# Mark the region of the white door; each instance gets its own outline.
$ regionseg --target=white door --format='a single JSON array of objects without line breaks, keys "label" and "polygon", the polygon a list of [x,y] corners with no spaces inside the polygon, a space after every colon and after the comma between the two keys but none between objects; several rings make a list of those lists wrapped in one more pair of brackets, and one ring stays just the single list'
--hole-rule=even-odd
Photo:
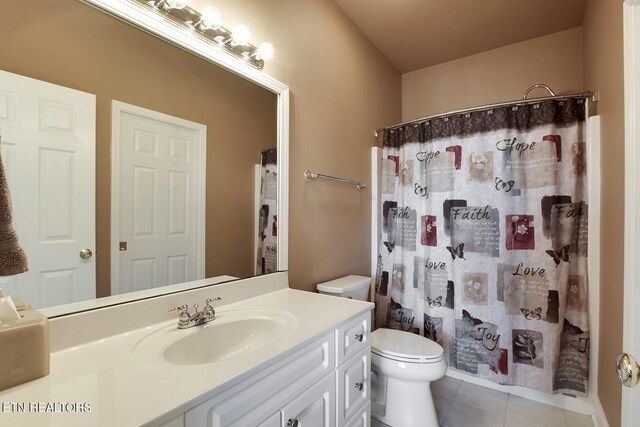
[{"label": "white door", "polygon": [[114,132],[114,158],[113,171],[114,176],[112,216],[115,221],[112,225],[112,294],[142,290],[204,278],[204,185],[206,158],[206,126],[152,111],[114,101],[113,108]]},{"label": "white door", "polygon": [[[18,275],[0,277],[0,286],[9,295],[24,297],[32,306],[40,308],[95,298],[95,190],[95,95],[6,72],[0,70],[0,119],[1,151],[12,199],[14,224],[20,242],[28,257],[29,271]],[[80,255],[82,249],[91,250],[91,256],[82,259]]]},{"label": "white door", "polygon": [[638,257],[640,253],[640,171],[640,146],[638,148],[640,116],[640,2],[625,0],[624,7],[625,79],[625,231],[624,318],[623,349],[626,353],[621,354],[616,362],[618,366],[618,377],[629,387],[623,387],[622,418],[622,427],[636,426],[640,416],[640,386],[635,386],[640,379],[636,361],[640,361],[640,292],[640,266],[638,266]]}]

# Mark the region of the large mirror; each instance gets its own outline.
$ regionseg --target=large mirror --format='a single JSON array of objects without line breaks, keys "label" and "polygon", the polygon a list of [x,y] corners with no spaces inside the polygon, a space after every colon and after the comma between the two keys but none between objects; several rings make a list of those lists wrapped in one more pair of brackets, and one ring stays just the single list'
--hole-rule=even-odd
[{"label": "large mirror", "polygon": [[5,4],[0,18],[3,40],[0,44],[0,122],[1,152],[13,206],[13,225],[29,260],[29,272],[0,277],[0,286],[9,295],[20,296],[36,308],[66,305],[72,311],[232,279],[286,269],[286,184],[288,92],[286,86],[184,32],[176,32],[174,26],[140,13],[128,0],[103,2],[99,0],[33,0]]}]

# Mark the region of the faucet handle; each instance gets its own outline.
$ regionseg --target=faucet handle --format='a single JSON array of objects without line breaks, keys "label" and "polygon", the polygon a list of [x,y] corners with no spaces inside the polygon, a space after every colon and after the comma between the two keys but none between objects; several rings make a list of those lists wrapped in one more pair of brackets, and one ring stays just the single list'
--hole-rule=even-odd
[{"label": "faucet handle", "polygon": [[205,300],[206,305],[203,311],[209,316],[215,318],[215,311],[211,304],[212,301],[216,301],[222,299],[219,297],[212,298],[214,299],[209,298]]},{"label": "faucet handle", "polygon": [[209,298],[205,301],[207,306],[209,306],[212,301],[216,301],[221,300],[221,297],[214,297],[213,299]]},{"label": "faucet handle", "polygon": [[187,313],[188,315],[188,305],[184,304],[184,305],[177,307],[171,308],[168,312],[180,311],[181,313],[179,314]]},{"label": "faucet handle", "polygon": [[184,305],[170,309],[169,312],[180,311],[178,319],[178,327],[185,327],[189,322],[191,318],[191,316],[189,312],[188,311],[188,305],[184,304]]}]

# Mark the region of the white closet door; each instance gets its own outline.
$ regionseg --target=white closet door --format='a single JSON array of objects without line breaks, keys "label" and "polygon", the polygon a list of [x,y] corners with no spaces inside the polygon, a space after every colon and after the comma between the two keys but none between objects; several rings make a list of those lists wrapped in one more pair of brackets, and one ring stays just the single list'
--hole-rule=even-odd
[{"label": "white closet door", "polygon": [[[0,127],[2,156],[12,196],[14,223],[20,242],[28,255],[29,271],[20,275],[0,277],[0,286],[10,295],[24,297],[33,307],[47,307],[95,298],[95,176],[95,96],[90,94],[6,72],[0,70]],[[80,258],[81,249],[89,249],[93,255],[88,258]]]},{"label": "white closet door", "polygon": [[129,106],[118,113],[118,152],[119,164],[113,171],[118,174],[118,223],[117,227],[118,261],[119,266],[117,287],[111,286],[115,293],[137,291],[204,278],[202,238],[205,229],[198,223],[198,216],[204,216],[204,199],[198,195],[199,187],[203,186],[204,162],[198,154],[198,149],[205,126],[150,111]]}]

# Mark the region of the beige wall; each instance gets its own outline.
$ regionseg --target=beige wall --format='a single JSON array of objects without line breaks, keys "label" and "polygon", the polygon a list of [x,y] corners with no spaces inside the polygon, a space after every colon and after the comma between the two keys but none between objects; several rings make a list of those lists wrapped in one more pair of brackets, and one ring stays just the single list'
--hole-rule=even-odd
[{"label": "beige wall", "polygon": [[621,388],[613,368],[615,358],[622,350],[623,305],[624,235],[624,138],[623,31],[623,1],[589,0],[583,24],[584,40],[584,69],[585,87],[599,91],[600,99],[597,105],[597,112],[601,117],[602,152],[601,163],[602,184],[601,205],[601,249],[600,332],[598,386],[598,395],[611,427],[621,426]]},{"label": "beige wall", "polygon": [[[291,287],[314,291],[316,283],[347,274],[370,274],[370,192],[343,185],[320,181],[308,183],[303,180],[305,169],[370,183],[370,149],[375,143],[372,135],[374,128],[399,121],[401,114],[401,75],[372,45],[332,0],[297,1],[275,0],[258,2],[251,0],[219,0],[214,3],[222,7],[226,27],[244,22],[251,29],[255,43],[268,40],[276,47],[276,58],[265,66],[265,72],[289,86],[291,91],[289,267]],[[51,21],[66,14],[62,11],[79,0],[40,0],[43,9],[31,8],[16,11],[19,17],[3,12],[0,22],[5,35],[7,25],[18,25],[22,32],[12,32],[11,37],[28,38],[31,44],[29,51],[42,52],[41,40],[32,36],[33,26],[20,26],[18,22],[35,14],[48,17],[40,24],[51,30]],[[154,93],[167,83],[162,73],[174,67],[188,79],[194,78],[193,71],[183,63],[186,55],[176,49],[169,53],[162,66],[147,70],[147,76],[152,80],[143,86],[146,92]],[[102,74],[93,72],[86,61],[73,61],[75,67],[54,67],[60,76],[60,85],[73,86],[82,73],[88,80],[101,81]],[[202,122],[220,114],[226,104],[209,108],[204,104],[214,88],[206,87],[194,95],[201,113],[190,120]],[[16,57],[24,54],[12,49],[6,39],[0,60],[15,71]],[[98,31],[95,27],[98,17],[86,23],[78,16],[69,25],[82,27],[88,32]],[[102,51],[100,65],[123,60],[113,51]],[[124,99],[137,85],[132,84],[112,95],[117,99]],[[148,51],[147,41],[141,41],[135,47],[141,52]],[[183,104],[163,112],[179,115]],[[109,107],[99,101],[97,113],[102,114]],[[108,222],[108,216],[102,213],[97,220],[100,224]],[[54,49],[53,55],[67,54],[64,47]],[[108,195],[98,202],[105,210],[108,205]],[[77,55],[88,54],[92,48],[86,45]],[[41,71],[51,67],[42,59],[39,63]],[[116,72],[125,79],[128,66]],[[97,155],[108,158],[108,150],[103,150]],[[191,4],[202,10],[202,6],[195,0]],[[103,169],[98,171],[99,177],[109,173]],[[131,103],[140,104],[139,99],[130,99]],[[226,139],[236,139],[236,135],[226,135]],[[121,45],[134,43],[127,38]],[[100,32],[106,38],[113,36]]]},{"label": "beige wall", "polygon": [[104,296],[110,293],[110,209],[111,102],[114,99],[207,125],[206,277],[225,274],[243,277],[254,275],[254,164],[260,163],[260,150],[276,145],[276,95],[75,0],[30,0],[30,4],[37,7],[25,8],[21,2],[9,2],[3,5],[0,21],[3,37],[0,47],[0,69],[95,94],[97,102],[96,179],[97,296]]},{"label": "beige wall", "polygon": [[[583,87],[582,56],[582,31],[580,27],[521,42],[402,75],[402,120],[408,120],[448,111],[497,102],[502,102],[521,98],[525,90],[535,83],[543,83],[548,85],[557,93],[581,91]],[[546,91],[540,89],[530,93],[531,97],[548,95]]]},{"label": "beige wall", "polygon": [[288,85],[291,91],[290,222],[289,270],[291,287],[314,291],[316,283],[348,274],[370,275],[370,191],[326,181],[305,182],[303,176],[305,170],[357,180],[370,183],[370,151],[375,142],[372,136],[374,128],[400,120],[401,76],[372,45],[332,0],[295,1],[215,0],[223,9],[225,26],[244,23],[251,29],[255,42],[270,41],[276,47],[276,58],[265,66],[265,72]]}]

